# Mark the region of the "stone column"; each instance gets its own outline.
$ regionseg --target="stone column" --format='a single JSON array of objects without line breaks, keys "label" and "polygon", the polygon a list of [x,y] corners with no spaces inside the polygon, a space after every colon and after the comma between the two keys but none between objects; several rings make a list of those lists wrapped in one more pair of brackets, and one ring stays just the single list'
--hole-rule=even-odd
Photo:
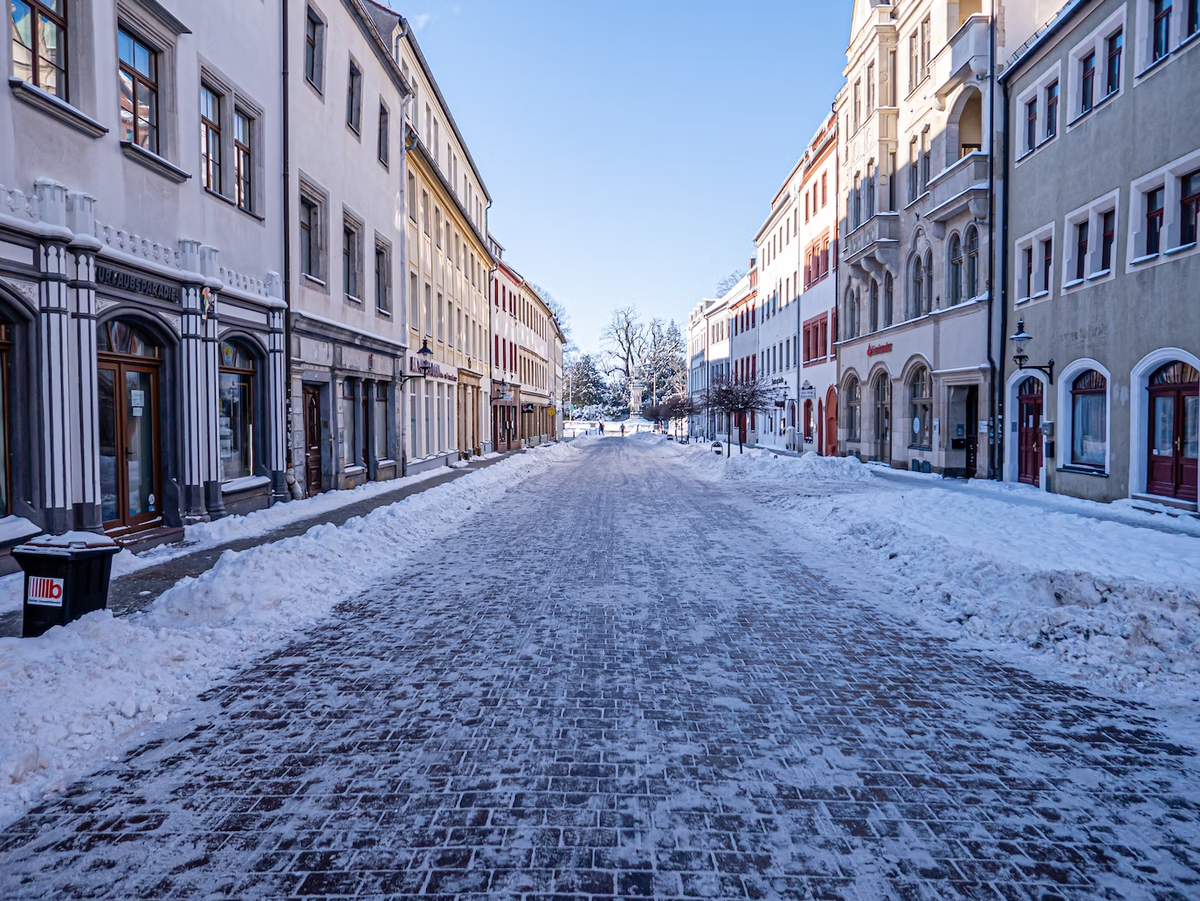
[{"label": "stone column", "polygon": [[199,242],[183,239],[179,244],[181,267],[185,272],[196,273],[195,277],[182,286],[181,342],[179,368],[182,401],[181,418],[181,449],[183,466],[181,491],[184,521],[189,524],[209,520],[204,493],[204,473],[207,465],[205,424],[202,409],[204,393],[204,308],[203,285],[199,278]]},{"label": "stone column", "polygon": [[[208,292],[208,301],[204,306],[207,312],[201,319],[201,355],[202,373],[200,403],[202,430],[202,474],[206,509],[211,519],[219,519],[225,515],[221,485],[219,450],[219,366],[218,301],[217,294],[210,288]],[[200,273],[208,283],[218,279],[218,250],[212,246],[201,245],[199,249]]]},{"label": "stone column", "polygon": [[[263,418],[269,425],[267,434],[268,456],[267,462],[271,472],[273,504],[290,498],[287,483],[286,454],[287,438],[286,417],[287,395],[287,375],[285,371],[284,322],[285,309],[281,305],[268,313],[268,366],[266,399],[267,409]],[[282,281],[278,272],[268,272],[266,283],[268,295],[274,300],[282,302]]]},{"label": "stone column", "polygon": [[95,275],[96,255],[103,246],[94,236],[94,211],[96,199],[84,193],[70,191],[66,197],[67,223],[74,235],[69,247],[67,294],[72,318],[71,339],[72,420],[74,433],[72,443],[72,483],[75,528],[99,532],[103,530],[100,501],[99,420],[97,360],[96,293]]},{"label": "stone column", "polygon": [[38,390],[41,409],[41,502],[47,533],[62,533],[73,528],[72,503],[73,407],[70,373],[78,367],[71,363],[72,349],[70,315],[68,242],[72,236],[66,225],[66,187],[49,179],[37,179],[35,189],[40,217],[48,229],[37,249],[37,258],[40,274],[38,305],[41,361]]}]

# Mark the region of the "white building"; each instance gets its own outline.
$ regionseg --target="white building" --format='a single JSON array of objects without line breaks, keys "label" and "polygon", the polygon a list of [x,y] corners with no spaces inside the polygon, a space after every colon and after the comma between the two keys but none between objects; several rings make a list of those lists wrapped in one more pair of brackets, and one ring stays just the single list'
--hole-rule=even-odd
[{"label": "white building", "polygon": [[[730,379],[740,381],[756,381],[760,375],[758,330],[761,323],[758,288],[758,261],[753,259],[748,273],[729,296],[729,359]],[[747,413],[739,414],[734,422],[727,423],[725,433],[733,432],[733,440],[749,446],[757,445],[762,416],[761,411],[752,410]]]},{"label": "white building", "polygon": [[0,97],[0,511],[8,538],[32,531],[101,530],[135,547],[178,537],[182,524],[262,507],[286,495],[283,408],[284,381],[282,145],[278,5],[215,0],[200,6],[182,0],[69,0],[10,5],[10,37],[1,44],[0,63],[10,82]]}]

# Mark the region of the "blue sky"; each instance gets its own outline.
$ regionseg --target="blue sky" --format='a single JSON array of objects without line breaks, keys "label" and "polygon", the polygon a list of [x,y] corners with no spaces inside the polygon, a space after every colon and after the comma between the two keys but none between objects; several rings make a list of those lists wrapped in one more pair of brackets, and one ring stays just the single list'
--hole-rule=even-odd
[{"label": "blue sky", "polygon": [[511,264],[566,304],[575,341],[584,352],[600,350],[600,334],[613,309],[632,303],[646,319],[657,316],[685,323],[691,307],[731,270],[745,267],[752,250],[752,236],[768,212],[770,200],[827,112],[841,83],[852,0],[722,3],[705,0],[423,0],[417,5],[391,0],[417,27],[417,36],[493,199],[489,225]]}]

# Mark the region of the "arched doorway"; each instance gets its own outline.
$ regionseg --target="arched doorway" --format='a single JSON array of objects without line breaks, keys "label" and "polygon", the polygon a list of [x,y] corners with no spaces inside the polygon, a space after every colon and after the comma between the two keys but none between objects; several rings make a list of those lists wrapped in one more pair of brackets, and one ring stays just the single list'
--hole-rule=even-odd
[{"label": "arched doorway", "polygon": [[874,407],[874,426],[875,446],[874,459],[890,465],[892,458],[891,439],[892,397],[891,380],[887,371],[881,371],[875,376],[872,386],[872,399]]},{"label": "arched doorway", "polygon": [[825,421],[823,456],[836,456],[838,451],[838,420],[837,413],[838,405],[836,389],[831,385],[827,390],[824,409]]},{"label": "arched doorway", "polygon": [[106,532],[121,534],[153,526],[162,520],[161,448],[159,427],[161,348],[148,333],[135,324],[119,319],[100,324],[97,337],[101,497],[101,516]]},{"label": "arched doorway", "polygon": [[1190,364],[1175,361],[1158,368],[1149,378],[1149,421],[1147,485],[1148,493],[1190,501],[1197,501],[1197,459],[1200,453],[1200,372]]},{"label": "arched doorway", "polygon": [[1033,485],[1039,484],[1039,479],[1042,455],[1042,437],[1041,426],[1044,404],[1044,385],[1038,378],[1031,376],[1024,379],[1018,387],[1019,428],[1018,433],[1018,480],[1023,483]]}]

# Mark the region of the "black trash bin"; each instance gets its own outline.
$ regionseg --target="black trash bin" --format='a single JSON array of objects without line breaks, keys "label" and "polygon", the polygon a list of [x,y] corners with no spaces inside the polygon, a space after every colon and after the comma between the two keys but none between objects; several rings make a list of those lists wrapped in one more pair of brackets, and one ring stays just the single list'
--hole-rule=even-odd
[{"label": "black trash bin", "polygon": [[88,532],[70,532],[62,535],[43,535],[12,549],[11,553],[25,572],[23,619],[23,637],[37,637],[56,625],[65,625],[93,611],[106,608],[112,559],[121,549],[114,541],[106,536]]}]

